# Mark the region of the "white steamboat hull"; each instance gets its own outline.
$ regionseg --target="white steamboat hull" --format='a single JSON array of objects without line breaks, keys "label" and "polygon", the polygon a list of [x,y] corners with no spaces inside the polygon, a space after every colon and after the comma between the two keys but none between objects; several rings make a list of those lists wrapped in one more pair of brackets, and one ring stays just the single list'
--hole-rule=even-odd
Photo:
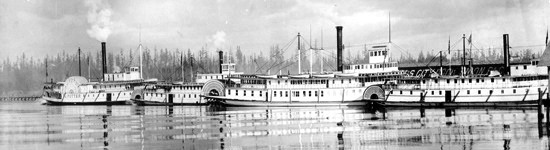
[{"label": "white steamboat hull", "polygon": [[223,105],[230,106],[254,107],[334,107],[363,106],[367,105],[367,101],[362,100],[344,101],[290,101],[292,102],[286,101],[270,101],[272,102],[266,101],[247,100],[229,99],[224,97],[218,96],[205,96],[205,98],[221,104]]},{"label": "white steamboat hull", "polygon": [[132,91],[123,91],[119,92],[115,92],[95,93],[87,93],[69,94],[67,93],[58,98],[54,97],[43,96],[42,98],[49,104],[56,105],[120,105],[129,104],[131,96]]},{"label": "white steamboat hull", "polygon": [[200,90],[198,94],[197,92],[191,93],[193,92],[187,93],[162,93],[148,92],[141,95],[143,96],[138,97],[134,96],[132,100],[133,103],[137,105],[206,105],[206,100],[203,100],[200,96]]},{"label": "white steamboat hull", "polygon": [[386,106],[432,106],[436,107],[441,106],[536,106],[539,99],[548,99],[548,92],[545,87],[527,87],[523,88],[512,88],[490,89],[471,89],[449,90],[401,90],[385,91],[385,98],[382,100],[370,100],[373,102]]}]

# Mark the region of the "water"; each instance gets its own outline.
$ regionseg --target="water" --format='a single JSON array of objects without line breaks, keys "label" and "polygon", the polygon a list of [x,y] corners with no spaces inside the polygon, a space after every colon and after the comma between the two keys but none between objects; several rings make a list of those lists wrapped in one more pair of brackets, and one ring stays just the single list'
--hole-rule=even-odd
[{"label": "water", "polygon": [[370,110],[361,108],[217,108],[206,106],[75,106],[47,106],[36,103],[0,103],[0,149],[407,149],[523,149],[527,150],[538,149],[549,149],[548,137],[545,133],[547,127],[539,127],[536,109],[433,109],[395,108],[383,110]]}]

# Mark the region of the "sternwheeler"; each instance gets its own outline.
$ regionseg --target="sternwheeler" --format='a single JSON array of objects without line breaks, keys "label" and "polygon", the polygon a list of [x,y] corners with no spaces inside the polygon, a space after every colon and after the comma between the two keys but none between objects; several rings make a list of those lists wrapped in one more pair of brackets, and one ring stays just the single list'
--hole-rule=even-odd
[{"label": "sternwheeler", "polygon": [[[367,88],[372,85],[384,84],[388,80],[400,78],[402,73],[398,69],[398,63],[391,60],[389,56],[390,48],[390,43],[377,45],[370,47],[368,51],[369,55],[369,63],[344,66],[342,56],[343,47],[342,40],[342,26],[337,26],[337,71],[332,73],[315,74],[311,73],[307,74],[285,75],[241,75],[237,77],[230,76],[228,80],[213,80],[209,81],[210,86],[205,85],[203,88],[205,99],[217,102],[223,105],[232,106],[267,107],[305,107],[328,106],[363,106],[367,104],[364,95]],[[298,33],[298,42],[301,36]],[[238,79],[240,82],[233,82]]]},{"label": "sternwheeler", "polygon": [[[538,66],[540,60],[533,60],[529,63],[523,63],[511,64],[509,52],[508,35],[504,34],[503,39],[503,43],[504,62],[502,71],[493,71],[489,74],[483,75],[473,75],[463,71],[462,75],[456,76],[444,76],[438,75],[434,76],[406,77],[398,79],[394,82],[389,82],[383,85],[372,86],[368,92],[368,101],[376,105],[389,106],[420,107],[456,107],[467,106],[496,107],[507,106],[511,107],[532,106],[537,106],[539,99],[548,99],[548,70],[546,66]],[[545,51],[550,51],[547,46]]]}]

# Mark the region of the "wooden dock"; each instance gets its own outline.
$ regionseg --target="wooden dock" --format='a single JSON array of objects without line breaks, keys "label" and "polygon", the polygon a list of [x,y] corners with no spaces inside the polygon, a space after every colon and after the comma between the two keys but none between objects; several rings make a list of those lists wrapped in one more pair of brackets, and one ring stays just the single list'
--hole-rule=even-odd
[{"label": "wooden dock", "polygon": [[35,102],[41,97],[37,96],[33,96],[29,97],[0,97],[0,102]]}]

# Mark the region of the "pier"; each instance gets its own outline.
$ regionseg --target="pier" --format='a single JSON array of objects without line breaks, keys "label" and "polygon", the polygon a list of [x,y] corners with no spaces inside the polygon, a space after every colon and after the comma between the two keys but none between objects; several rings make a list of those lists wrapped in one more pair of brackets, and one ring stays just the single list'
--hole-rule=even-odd
[{"label": "pier", "polygon": [[0,102],[34,102],[40,98],[39,96],[33,96],[29,97],[0,97]]}]

